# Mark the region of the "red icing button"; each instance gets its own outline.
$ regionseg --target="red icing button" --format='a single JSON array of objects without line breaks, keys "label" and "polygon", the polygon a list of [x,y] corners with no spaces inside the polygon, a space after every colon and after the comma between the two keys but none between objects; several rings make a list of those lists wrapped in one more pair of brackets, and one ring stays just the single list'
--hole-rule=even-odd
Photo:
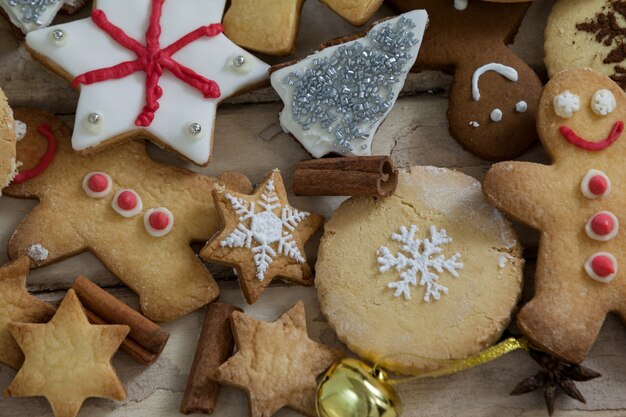
[{"label": "red icing button", "polygon": [[128,211],[134,209],[137,205],[138,201],[136,196],[133,192],[127,191],[123,191],[118,197],[117,203],[120,208]]},{"label": "red icing button", "polygon": [[164,212],[156,211],[149,216],[149,223],[152,228],[156,230],[163,230],[168,226],[169,222],[169,217]]},{"label": "red icing button", "polygon": [[615,273],[615,266],[610,258],[604,255],[599,255],[594,257],[591,264],[592,269],[595,274],[602,278],[605,278]]},{"label": "red icing button", "polygon": [[102,174],[93,174],[88,180],[88,186],[91,191],[98,193],[102,192],[106,190],[109,184],[107,178]]},{"label": "red icing button", "polygon": [[608,188],[608,184],[607,180],[604,176],[598,175],[594,175],[589,181],[588,185],[589,189],[593,194],[598,196],[602,195],[606,192]]},{"label": "red icing button", "polygon": [[596,235],[604,236],[609,234],[614,230],[615,224],[613,218],[609,215],[605,213],[601,213],[594,216],[591,222],[591,228]]}]

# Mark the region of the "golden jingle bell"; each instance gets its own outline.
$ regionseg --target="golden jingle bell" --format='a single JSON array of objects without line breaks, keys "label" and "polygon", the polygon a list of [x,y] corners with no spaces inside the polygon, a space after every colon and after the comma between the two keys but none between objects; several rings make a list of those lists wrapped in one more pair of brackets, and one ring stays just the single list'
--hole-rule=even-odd
[{"label": "golden jingle bell", "polygon": [[363,362],[355,359],[347,358],[334,364],[325,374],[318,387],[316,402],[317,413],[319,417],[399,417],[401,409],[401,402],[397,393],[387,381],[387,375],[382,369],[374,368]]}]

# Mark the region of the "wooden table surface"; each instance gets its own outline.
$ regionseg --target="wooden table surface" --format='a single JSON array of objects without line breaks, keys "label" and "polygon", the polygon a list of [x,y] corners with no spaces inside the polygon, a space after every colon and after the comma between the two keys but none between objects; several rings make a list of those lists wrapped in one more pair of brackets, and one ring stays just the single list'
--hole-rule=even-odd
[{"label": "wooden table surface", "polygon": [[[415,381],[398,386],[403,401],[405,417],[450,416],[546,416],[542,393],[509,398],[508,393],[520,380],[537,372],[537,366],[525,353],[516,352],[489,364],[448,377]],[[402,96],[376,136],[373,153],[391,155],[398,166],[428,165],[452,167],[480,179],[490,164],[467,153],[449,136],[446,119],[448,76],[434,71],[409,77]],[[206,169],[191,168],[214,176],[227,169],[237,169],[258,182],[272,168],[281,168],[288,185],[296,162],[309,157],[296,142],[281,131],[277,116],[282,104],[270,88],[228,100],[218,111],[213,163]],[[128,400],[122,403],[100,400],[88,400],[80,413],[82,417],[176,416],[189,373],[204,312],[203,309],[180,320],[163,325],[173,334],[161,358],[151,367],[142,367],[120,352],[113,362],[128,390]],[[0,20],[0,84],[14,107],[25,106],[47,108],[72,122],[78,95],[66,83],[31,60],[22,43],[14,38],[9,24]],[[587,406],[562,396],[557,403],[557,416],[626,416],[626,361],[622,360],[626,351],[626,333],[618,321],[611,317],[607,321],[586,364],[601,372],[604,378],[579,386],[588,401]],[[210,266],[220,282],[222,302],[235,304],[259,319],[272,321],[300,299],[306,304],[310,336],[325,343],[341,347],[319,310],[315,289],[276,283],[269,288],[255,305],[246,305],[229,269]],[[136,304],[136,297],[121,285],[92,255],[87,253],[46,268],[30,272],[29,288],[47,301],[57,302],[78,275],[85,275],[131,304]],[[297,54],[302,56],[324,40],[360,31],[347,24],[315,0],[308,0],[304,7]],[[542,61],[544,23],[552,0],[537,0],[530,10],[512,48],[543,76],[545,72]],[[3,196],[0,200],[0,265],[7,260],[5,246],[16,225],[36,205],[34,201],[18,200]],[[0,417],[53,416],[44,399],[15,399],[1,398]],[[221,395],[215,417],[242,417],[248,415],[246,395],[238,389],[224,388]],[[329,215],[342,199],[338,198],[291,198],[295,206]],[[519,226],[520,238],[531,254],[537,243],[537,233]],[[538,144],[520,159],[547,162],[547,157]],[[154,158],[183,166],[183,162],[151,146],[150,151]],[[15,372],[0,364],[0,389],[5,389]],[[528,259],[527,282],[532,283],[534,261]],[[298,416],[295,412],[283,408],[277,417]],[[314,262],[316,241],[307,249]],[[378,16],[391,14],[384,6]],[[267,58],[272,64],[280,61],[275,58]]]}]

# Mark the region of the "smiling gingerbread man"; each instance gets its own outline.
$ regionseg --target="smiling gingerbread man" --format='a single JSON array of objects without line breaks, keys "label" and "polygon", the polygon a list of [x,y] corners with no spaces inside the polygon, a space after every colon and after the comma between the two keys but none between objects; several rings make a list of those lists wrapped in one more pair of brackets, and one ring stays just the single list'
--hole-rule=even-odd
[{"label": "smiling gingerbread man", "polygon": [[626,139],[623,134],[626,117],[626,95],[621,88],[607,77],[589,69],[574,69],[558,73],[543,90],[538,113],[538,131],[542,142],[554,164],[550,165],[522,162],[505,162],[497,164],[487,173],[484,183],[484,191],[489,201],[515,219],[541,231],[534,298],[523,307],[518,316],[518,326],[535,345],[570,363],[579,363],[583,361],[594,343],[607,313],[616,313],[622,320],[626,320],[626,277],[622,276],[626,263],[626,233],[620,230],[620,221],[624,221],[626,195],[622,192],[626,178]]}]

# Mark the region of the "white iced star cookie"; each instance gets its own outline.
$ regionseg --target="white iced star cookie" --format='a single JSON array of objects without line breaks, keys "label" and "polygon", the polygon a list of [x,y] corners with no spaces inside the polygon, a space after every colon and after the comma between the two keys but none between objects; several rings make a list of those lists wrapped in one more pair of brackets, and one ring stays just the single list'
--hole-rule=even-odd
[{"label": "white iced star cookie", "polygon": [[201,257],[208,261],[226,264],[236,268],[241,288],[248,303],[253,304],[273,279],[279,277],[291,282],[303,285],[313,285],[311,269],[307,263],[304,245],[310,237],[323,223],[323,217],[294,208],[289,204],[280,172],[276,169],[265,177],[253,195],[240,194],[218,187],[212,193],[222,224],[222,230],[211,239],[200,253]]},{"label": "white iced star cookie", "polygon": [[354,40],[347,38],[345,43],[332,42],[332,46],[322,47],[320,51],[294,64],[274,71],[271,76],[271,84],[283,101],[284,107],[280,114],[280,121],[284,130],[292,134],[314,158],[319,158],[329,153],[335,153],[352,156],[363,156],[371,154],[372,141],[377,130],[391,111],[403,86],[407,75],[417,58],[428,19],[427,13],[422,10],[416,10],[377,24],[364,37]]},{"label": "white iced star cookie", "polygon": [[50,25],[52,21],[61,9],[68,13],[72,14],[81,9],[85,4],[86,0],[0,0],[0,7],[11,23],[25,33]]},{"label": "white iced star cookie", "polygon": [[145,137],[198,165],[205,165],[210,162],[215,114],[219,102],[232,95],[261,84],[266,80],[268,66],[231,42],[222,33],[221,21],[225,0],[135,0],[131,2],[115,0],[98,0],[90,18],[31,32],[26,36],[27,47],[33,56],[81,90],[72,142],[73,149],[91,154],[113,144],[138,137]]},{"label": "white iced star cookie", "polygon": [[[373,363],[380,361],[384,368],[394,372],[411,373],[439,367],[441,363],[429,362],[418,358],[448,359],[465,357],[476,353],[497,341],[508,324],[521,292],[523,263],[520,246],[509,222],[485,201],[479,181],[461,173],[432,167],[414,167],[400,173],[398,187],[394,196],[386,198],[353,198],[340,205],[326,225],[316,265],[316,284],[322,311],[340,338],[354,352]],[[417,356],[396,356],[402,353]]]}]

